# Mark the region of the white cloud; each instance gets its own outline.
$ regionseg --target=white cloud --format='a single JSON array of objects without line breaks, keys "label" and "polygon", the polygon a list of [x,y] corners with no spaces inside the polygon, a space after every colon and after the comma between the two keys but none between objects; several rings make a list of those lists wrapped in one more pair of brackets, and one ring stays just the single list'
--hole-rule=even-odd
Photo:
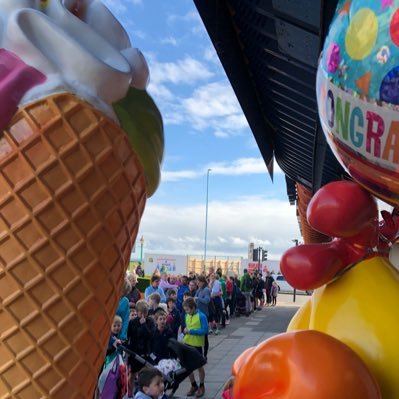
[{"label": "white cloud", "polygon": [[127,32],[130,38],[132,43],[134,44],[136,38],[144,39],[148,36],[144,31],[138,30],[134,22],[130,12],[132,6],[142,6],[143,4],[142,0],[102,0],[104,4],[116,17],[122,25]]},{"label": "white cloud", "polygon": [[211,47],[206,48],[203,54],[204,59],[209,62],[211,62],[215,64],[220,67],[220,61],[216,52],[215,48],[213,46]]},{"label": "white cloud", "polygon": [[229,164],[225,162],[217,163],[211,163],[208,167],[212,169],[212,174],[227,175],[231,175],[238,176],[236,175],[255,174],[263,174],[268,173],[264,162],[262,158],[241,158],[243,159],[238,159]]},{"label": "white cloud", "polygon": [[229,136],[229,134],[227,132],[219,130],[215,130],[214,132],[214,136],[220,138],[228,138]]},{"label": "white cloud", "polygon": [[183,103],[184,107],[190,112],[201,117],[225,117],[240,111],[239,106],[231,87],[227,82],[215,82],[204,85],[195,90],[192,97],[184,100]]},{"label": "white cloud", "polygon": [[174,84],[194,84],[198,81],[207,80],[213,76],[213,72],[209,71],[205,65],[192,57],[187,56],[183,59],[174,62],[162,63],[150,58],[151,81],[153,85],[157,85],[166,82]]},{"label": "white cloud", "polygon": [[184,171],[162,171],[162,181],[166,182],[169,181],[176,181],[196,178],[200,176],[203,176],[203,171],[199,172],[197,171],[188,170]]},{"label": "white cloud", "polygon": [[274,170],[274,174],[283,174],[283,172],[279,165],[278,165],[276,161],[274,161],[274,165],[273,170]]},{"label": "white cloud", "polygon": [[197,36],[201,36],[205,35],[205,31],[203,26],[202,23],[200,23],[192,26],[190,32]]},{"label": "white cloud", "polygon": [[143,40],[147,38],[147,36],[146,32],[139,30],[132,30],[132,37],[134,38],[138,38],[142,40]]},{"label": "white cloud", "polygon": [[[162,171],[162,181],[165,182],[178,181],[188,179],[202,178],[210,167],[212,175],[223,175],[234,176],[254,174],[268,174],[263,158],[259,157],[260,158],[241,158],[228,163],[228,162],[211,163],[200,169],[196,170],[165,171]],[[283,173],[275,161],[274,168],[274,173]]]},{"label": "white cloud", "polygon": [[155,98],[160,102],[164,103],[165,101],[169,101],[173,99],[174,97],[173,93],[164,85],[162,84],[153,84],[151,74],[150,76],[150,83],[148,88],[148,92]]},{"label": "white cloud", "polygon": [[183,22],[184,23],[192,24],[196,22],[201,24],[202,26],[202,21],[197,11],[192,11],[182,15],[172,14],[167,17],[167,23],[170,25],[174,25],[174,24]]},{"label": "white cloud", "polygon": [[[240,197],[233,201],[209,201],[208,206],[207,256],[226,256],[247,258],[248,246],[250,242],[267,250],[271,260],[278,260],[285,251],[294,245],[292,241],[295,237],[301,241],[297,219],[295,206],[290,206],[287,200],[270,199],[263,196],[253,196],[249,197]],[[205,202],[192,205],[161,205],[153,204],[149,200],[142,220],[138,237],[144,236],[145,242],[145,253],[151,253],[177,255],[194,255],[203,256],[204,248],[205,216]],[[389,207],[379,201],[379,205],[385,209]]]},{"label": "white cloud", "polygon": [[171,36],[161,39],[160,42],[162,44],[166,44],[171,45],[176,47],[178,44],[178,43],[177,39]]},{"label": "white cloud", "polygon": [[117,0],[103,0],[104,5],[108,7],[114,13],[119,17],[123,15],[127,10],[127,6],[125,5],[123,1]]},{"label": "white cloud", "polygon": [[243,130],[248,128],[248,124],[234,93],[229,83],[227,82],[215,82],[207,84],[195,90],[191,97],[181,100],[182,110],[193,128],[200,131],[207,129],[211,129],[216,137],[220,137],[241,134]]},{"label": "white cloud", "polygon": [[[187,124],[197,131],[208,131],[216,137],[224,139],[234,135],[240,135],[249,126],[234,93],[228,81],[208,82],[214,75],[202,62],[190,57],[186,57],[173,63],[161,63],[157,61],[153,54],[149,54],[148,58],[151,73],[149,91],[154,97],[164,118],[165,125],[180,125]],[[191,95],[186,96],[178,95],[181,91],[171,85],[195,85],[200,86],[192,91]]]},{"label": "white cloud", "polygon": [[[210,201],[208,205],[208,220],[207,251],[209,255],[242,256],[247,257],[249,243],[254,242],[256,246],[261,246],[269,251],[270,255],[279,258],[284,251],[292,246],[291,238],[299,237],[299,230],[294,206],[290,206],[286,200],[271,200],[260,196],[242,198],[229,202]],[[205,209],[205,204],[199,204],[188,206],[177,206],[155,205],[148,203],[140,228],[139,237],[145,236],[145,252],[187,255],[202,255],[204,248]]]},{"label": "white cloud", "polygon": [[167,125],[179,125],[183,123],[185,119],[183,114],[167,111],[164,112],[162,112],[164,124]]},{"label": "white cloud", "polygon": [[[189,124],[195,131],[208,131],[216,137],[224,139],[234,135],[239,135],[248,128],[248,124],[234,93],[228,81],[209,82],[216,74],[205,64],[191,57],[187,56],[175,62],[160,63],[152,52],[145,56],[150,66],[150,83],[148,90],[154,97],[163,115],[165,124],[176,125]],[[181,92],[186,92],[193,85],[197,86],[192,93],[184,96]],[[190,86],[182,90],[182,85]]]}]

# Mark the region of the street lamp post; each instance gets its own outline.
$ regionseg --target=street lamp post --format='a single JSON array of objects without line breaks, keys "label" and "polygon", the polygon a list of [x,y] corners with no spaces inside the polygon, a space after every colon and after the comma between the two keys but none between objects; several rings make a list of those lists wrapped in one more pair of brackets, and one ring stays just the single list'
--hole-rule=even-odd
[{"label": "street lamp post", "polygon": [[143,251],[144,241],[144,237],[142,236],[140,240],[140,263],[142,266],[143,258]]},{"label": "street lamp post", "polygon": [[207,171],[207,175],[206,194],[206,207],[205,224],[205,228],[204,247],[204,271],[206,274],[206,265],[207,245],[207,238],[208,218],[208,204],[209,184],[209,176],[211,169],[208,169]]}]

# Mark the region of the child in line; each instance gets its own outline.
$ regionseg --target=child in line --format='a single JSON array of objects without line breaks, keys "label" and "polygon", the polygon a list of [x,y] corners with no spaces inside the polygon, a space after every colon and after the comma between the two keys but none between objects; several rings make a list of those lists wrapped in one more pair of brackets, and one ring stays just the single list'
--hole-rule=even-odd
[{"label": "child in line", "polygon": [[158,308],[160,304],[161,300],[159,293],[155,292],[148,296],[148,303],[149,307],[148,316],[153,316]]},{"label": "child in line", "polygon": [[123,342],[119,339],[119,335],[121,331],[122,327],[122,319],[119,315],[115,315],[112,326],[111,327],[111,334],[108,345],[106,353],[105,366],[106,366],[115,358],[117,345],[121,344]]},{"label": "child in line", "polygon": [[129,320],[129,321],[132,320],[137,317],[137,314],[136,307],[135,303],[130,303]]},{"label": "child in line", "polygon": [[[194,298],[190,297],[183,301],[183,308],[186,313],[185,320],[184,337],[183,342],[190,346],[195,347],[203,355],[203,348],[205,341],[205,336],[208,332],[208,323],[205,314],[198,310]],[[187,394],[189,396],[203,397],[205,393],[205,388],[204,384],[205,376],[205,370],[203,366],[198,369],[200,386],[196,384],[194,373],[189,374],[189,378],[191,383],[191,387]]]},{"label": "child in line", "polygon": [[[148,303],[144,300],[139,300],[136,304],[137,317],[129,321],[128,330],[128,348],[137,354],[145,358],[151,353],[151,342],[155,329],[155,325],[152,317],[148,317],[148,312],[149,308]],[[130,376],[131,386],[134,387],[134,380],[137,374],[144,366],[129,355],[128,362],[131,372]]]},{"label": "child in line", "polygon": [[[111,326],[111,335],[109,339],[105,360],[100,372],[99,379],[102,375],[103,370],[115,359],[117,353],[117,346],[123,342],[119,337],[120,333],[122,329],[123,321],[119,315],[115,315],[113,322]],[[96,386],[94,395],[94,399],[100,399],[101,397],[100,393],[99,386]],[[123,390],[123,378],[118,379],[118,383]],[[119,368],[120,370],[123,369],[124,365],[120,365]],[[126,374],[125,372],[122,376]]]},{"label": "child in line", "polygon": [[178,332],[181,323],[180,314],[176,307],[176,299],[171,298],[170,296],[167,300],[167,302],[168,312],[166,322],[167,326],[172,330],[174,338],[176,338],[177,340]]},{"label": "child in line", "polygon": [[[179,334],[183,334],[183,331],[186,325],[185,326],[185,321],[186,313],[184,309],[184,307],[182,307],[182,310],[180,316],[180,321]],[[191,292],[187,291],[183,294],[183,302],[188,298],[192,298]]]},{"label": "child in line", "polygon": [[164,359],[168,359],[172,357],[168,345],[169,339],[173,337],[173,333],[171,329],[166,325],[167,314],[160,307],[154,315],[156,327],[155,331],[153,335],[151,344],[152,350],[150,357],[153,363],[154,364],[158,364],[160,360]]},{"label": "child in line", "polygon": [[158,369],[152,368],[143,368],[139,374],[138,378],[139,390],[134,397],[134,399],[168,399],[164,392],[164,385],[162,373]]},{"label": "child in line", "polygon": [[276,306],[276,304],[278,293],[278,285],[276,281],[273,281],[272,284],[271,290],[272,302],[272,306]]},{"label": "child in line", "polygon": [[167,299],[170,298],[172,298],[176,300],[177,303],[177,290],[175,289],[169,289],[167,292]]},{"label": "child in line", "polygon": [[167,315],[168,310],[167,305],[166,303],[160,303],[158,307],[155,311],[156,313],[159,310],[163,310]]},{"label": "child in line", "polygon": [[222,297],[223,293],[221,284],[219,274],[211,273],[209,279],[210,279],[209,286],[211,290],[211,300],[214,306],[213,305],[212,311],[209,316],[210,327],[210,333],[217,335],[220,333],[219,324],[221,321],[223,314],[223,302]]}]

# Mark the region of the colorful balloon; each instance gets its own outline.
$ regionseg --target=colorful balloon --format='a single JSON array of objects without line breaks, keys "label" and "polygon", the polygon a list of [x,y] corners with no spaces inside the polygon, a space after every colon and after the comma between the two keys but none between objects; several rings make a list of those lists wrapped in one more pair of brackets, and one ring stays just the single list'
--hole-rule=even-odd
[{"label": "colorful balloon", "polygon": [[237,375],[239,371],[244,365],[248,359],[250,355],[255,349],[257,347],[249,347],[249,348],[242,352],[237,358],[234,362],[232,368],[232,375],[235,376]]},{"label": "colorful balloon", "polygon": [[[399,347],[398,343],[399,319],[396,315],[399,304],[399,273],[385,258],[375,257],[359,263],[333,282],[315,291],[306,306],[300,309],[289,325],[288,331],[301,330],[305,328],[321,331],[338,339],[353,349],[363,360],[378,381],[384,398],[399,398]],[[312,356],[316,357],[313,351]]]},{"label": "colorful balloon", "polygon": [[[365,397],[369,394],[387,398],[399,398],[399,346],[396,339],[399,328],[399,320],[394,316],[399,305],[399,273],[386,258],[397,261],[399,250],[394,246],[389,255],[390,246],[397,236],[399,221],[396,209],[391,213],[382,211],[383,221],[379,224],[377,206],[372,194],[393,205],[399,205],[399,0],[340,0],[326,40],[318,70],[316,87],[321,125],[333,152],[355,181],[368,191],[362,189],[354,183],[345,181],[328,184],[318,191],[308,206],[307,216],[309,225],[333,239],[329,243],[292,248],[283,255],[281,267],[288,281],[297,288],[317,288],[311,298],[297,313],[291,321],[288,331],[307,332],[320,331],[350,347],[365,364],[369,373],[371,390],[356,396],[364,386],[349,386],[347,392],[331,392],[347,384],[335,380],[337,370],[347,372],[338,347],[330,355],[339,364],[333,369],[324,369],[324,355],[320,352],[319,344],[315,338],[308,351],[316,366],[313,370],[297,360],[299,355],[292,350],[271,349],[263,361],[283,352],[288,361],[279,366],[280,373],[286,373],[289,365],[294,371],[286,375],[272,374],[275,385],[263,387],[263,397],[252,387],[252,398],[322,398]],[[263,362],[261,358],[255,359],[259,346],[245,364],[244,371],[253,363],[252,373],[256,373]],[[302,390],[290,391],[287,385],[293,377]],[[314,396],[305,389],[327,385],[327,393],[317,389]],[[378,382],[382,394],[375,390],[374,377]],[[379,289],[383,296],[383,305],[377,300]],[[304,376],[297,377],[301,370],[308,370]],[[309,385],[301,388],[301,378]],[[248,379],[246,390],[250,391],[252,386]],[[333,348],[327,342],[324,349]],[[330,381],[322,380],[328,374]],[[243,378],[240,370],[237,379]],[[251,379],[249,371],[245,378]]]},{"label": "colorful balloon", "polygon": [[350,348],[331,336],[317,331],[298,331],[277,335],[263,342],[256,347],[236,376],[233,393],[235,399],[360,399],[377,399],[381,398],[380,390],[375,379],[363,362]]},{"label": "colorful balloon", "polygon": [[399,97],[399,2],[391,0],[340,0],[337,11],[324,45],[323,56],[319,64],[317,80],[317,90],[319,113],[322,127],[330,145],[339,160],[357,182],[378,197],[391,204],[399,204],[399,113],[398,109]]}]

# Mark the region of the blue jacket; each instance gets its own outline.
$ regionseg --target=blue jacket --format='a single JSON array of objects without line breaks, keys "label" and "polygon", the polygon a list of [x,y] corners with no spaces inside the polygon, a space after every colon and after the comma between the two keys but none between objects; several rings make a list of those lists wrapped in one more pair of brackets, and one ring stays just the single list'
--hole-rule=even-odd
[{"label": "blue jacket", "polygon": [[177,294],[177,302],[176,306],[180,312],[181,311],[182,311],[183,296],[185,292],[189,290],[189,289],[188,285],[180,285]]},{"label": "blue jacket", "polygon": [[145,289],[145,294],[144,292],[145,298],[146,302],[147,301],[149,296],[154,293],[156,292],[160,295],[161,299],[161,303],[166,303],[166,297],[163,289],[158,287],[156,288],[155,288],[151,285]]},{"label": "blue jacket", "polygon": [[126,297],[122,297],[119,302],[118,309],[117,307],[116,315],[120,316],[122,319],[122,326],[121,330],[119,334],[119,338],[122,340],[126,340],[127,338],[127,331],[129,322],[129,318],[130,308],[129,301]]},{"label": "blue jacket", "polygon": [[195,296],[198,309],[207,316],[209,316],[209,304],[211,295],[211,291],[208,287],[204,287],[201,289],[200,287],[197,291]]}]

